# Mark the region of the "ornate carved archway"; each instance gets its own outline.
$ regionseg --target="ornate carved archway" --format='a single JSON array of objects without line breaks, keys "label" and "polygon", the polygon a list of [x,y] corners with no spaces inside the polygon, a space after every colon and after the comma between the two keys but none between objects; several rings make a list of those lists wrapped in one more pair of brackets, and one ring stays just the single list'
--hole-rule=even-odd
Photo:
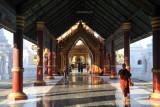
[{"label": "ornate carved archway", "polygon": [[[82,37],[78,37],[78,38],[74,43],[70,49],[68,54],[68,58],[69,58],[71,52],[75,46],[78,41],[81,40],[86,47],[91,56],[91,71],[93,74],[93,54],[89,47]],[[69,64],[69,60],[68,59],[68,64]]]},{"label": "ornate carved archway", "polygon": [[103,63],[104,57],[101,56],[104,56],[104,42],[103,40],[101,44],[98,39],[99,38],[96,38],[93,34],[89,32],[85,29],[83,27],[81,23],[80,23],[78,27],[78,29],[77,29],[72,33],[57,44],[57,63],[58,71],[62,73],[62,72],[64,65],[67,65],[68,67],[69,58],[68,60],[69,56],[68,58],[70,52],[75,45],[78,40],[82,40],[84,44],[85,44],[92,55],[92,60],[93,58],[92,64],[93,68],[92,71],[93,69],[93,74],[97,75],[98,74],[100,70],[104,69],[104,61]]}]

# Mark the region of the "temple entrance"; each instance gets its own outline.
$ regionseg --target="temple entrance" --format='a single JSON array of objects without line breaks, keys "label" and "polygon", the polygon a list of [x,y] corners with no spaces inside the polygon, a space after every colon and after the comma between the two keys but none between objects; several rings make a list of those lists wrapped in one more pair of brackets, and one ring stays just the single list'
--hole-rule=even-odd
[{"label": "temple entrance", "polygon": [[83,73],[92,73],[93,71],[93,66],[92,68],[93,62],[93,55],[89,49],[87,45],[83,39],[84,38],[79,37],[75,42],[69,52],[68,57],[69,61],[68,63],[69,67],[73,68],[72,69],[72,72],[77,73],[82,71],[78,70],[78,69],[82,68],[81,69],[83,68]]},{"label": "temple entrance", "polygon": [[[105,44],[103,39],[102,38],[100,39],[91,32],[90,31],[90,30],[85,29],[81,21],[78,22],[78,27],[70,34],[66,35],[63,39],[58,39],[57,46],[57,69],[60,74],[63,74],[63,70],[65,65],[67,66],[67,75],[69,71],[69,67],[70,67],[72,63],[75,64],[75,67],[79,66],[76,64],[81,62],[84,64],[84,68],[88,62],[90,64],[90,72],[94,74],[95,75],[99,75],[99,73],[105,73],[104,58],[104,52]],[[72,53],[71,53],[75,46],[75,48],[81,48],[82,51],[84,46],[84,50],[86,50],[86,52],[84,51],[83,53],[83,50],[81,54],[79,51],[76,55],[72,55]],[[80,46],[76,46],[76,42],[77,44],[80,39],[84,45]],[[86,54],[83,54],[84,53]],[[88,61],[87,60],[88,58]]]}]

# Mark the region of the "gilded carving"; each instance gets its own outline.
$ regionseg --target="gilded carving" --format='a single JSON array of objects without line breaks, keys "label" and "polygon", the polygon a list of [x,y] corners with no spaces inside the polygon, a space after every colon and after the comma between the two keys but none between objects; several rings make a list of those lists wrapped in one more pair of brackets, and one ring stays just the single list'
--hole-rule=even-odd
[{"label": "gilded carving", "polygon": [[[72,34],[71,34],[58,43],[58,45],[57,46],[62,48],[59,49],[58,47],[57,55],[58,53],[61,57],[61,63],[59,67],[61,68],[58,68],[61,73],[62,73],[62,72],[64,65],[68,63],[67,60],[68,54],[71,49],[75,44],[75,42],[79,39],[83,39],[83,40],[86,44],[92,53],[94,58],[92,59],[96,59],[94,61],[95,66],[94,64],[94,71],[95,69],[94,73],[97,74],[98,74],[98,73],[100,69],[100,53],[101,55],[100,48],[101,47],[98,39],[99,38],[97,38],[92,34],[86,30],[82,28],[80,29],[75,30]],[[103,44],[103,46],[105,41],[102,41],[101,45],[102,44]],[[104,53],[104,51],[101,52]]]}]

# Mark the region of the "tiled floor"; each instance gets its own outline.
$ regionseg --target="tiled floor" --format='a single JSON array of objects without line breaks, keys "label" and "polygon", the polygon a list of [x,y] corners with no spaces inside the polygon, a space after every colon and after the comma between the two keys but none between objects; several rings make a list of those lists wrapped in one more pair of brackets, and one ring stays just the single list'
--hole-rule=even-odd
[{"label": "tiled floor", "polygon": [[79,73],[75,70],[73,70],[73,71],[66,80],[61,77],[63,76],[59,77],[57,76],[55,80],[51,81],[47,81],[48,86],[38,87],[30,86],[25,92],[28,96],[28,100],[12,102],[7,102],[3,104],[0,103],[2,107],[10,107],[8,106],[17,107],[81,107],[85,106],[90,107],[90,106],[95,107],[143,107],[150,107],[154,106],[159,107],[158,102],[153,102],[149,101],[148,97],[152,92],[152,83],[150,82],[146,82],[134,79],[132,79],[135,85],[131,89],[131,94],[130,101],[125,103],[123,102],[122,97],[122,96],[119,84],[119,80],[111,80],[107,79],[110,77],[103,76],[99,77],[88,74],[84,69],[84,73]]}]

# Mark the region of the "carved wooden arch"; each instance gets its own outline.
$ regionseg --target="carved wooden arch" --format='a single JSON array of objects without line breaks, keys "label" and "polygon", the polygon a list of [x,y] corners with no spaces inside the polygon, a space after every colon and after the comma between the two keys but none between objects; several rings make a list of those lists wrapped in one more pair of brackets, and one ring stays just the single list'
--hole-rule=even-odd
[{"label": "carved wooden arch", "polygon": [[59,57],[61,63],[59,67],[60,67],[59,69],[62,74],[62,71],[64,67],[64,65],[68,65],[68,56],[70,51],[75,44],[78,39],[81,39],[85,44],[91,52],[93,56],[93,74],[98,74],[98,73],[100,69],[100,57],[101,59],[100,54],[101,54],[100,49],[100,44],[98,39],[92,34],[83,28],[78,28],[78,29],[74,31],[71,35],[65,38],[64,39],[64,40],[59,43],[58,46],[60,47],[60,51],[57,51],[60,53],[58,53],[60,57],[60,59]]},{"label": "carved wooden arch", "polygon": [[[78,39],[74,42],[72,46],[68,51],[68,57],[69,59],[70,54],[70,53],[76,45],[76,44],[80,39],[86,47],[89,52],[91,55],[91,71],[93,74],[93,66],[94,58],[93,60],[94,52],[88,45],[84,40],[82,37],[78,37]],[[69,61],[68,59],[68,63],[69,63]]]}]

